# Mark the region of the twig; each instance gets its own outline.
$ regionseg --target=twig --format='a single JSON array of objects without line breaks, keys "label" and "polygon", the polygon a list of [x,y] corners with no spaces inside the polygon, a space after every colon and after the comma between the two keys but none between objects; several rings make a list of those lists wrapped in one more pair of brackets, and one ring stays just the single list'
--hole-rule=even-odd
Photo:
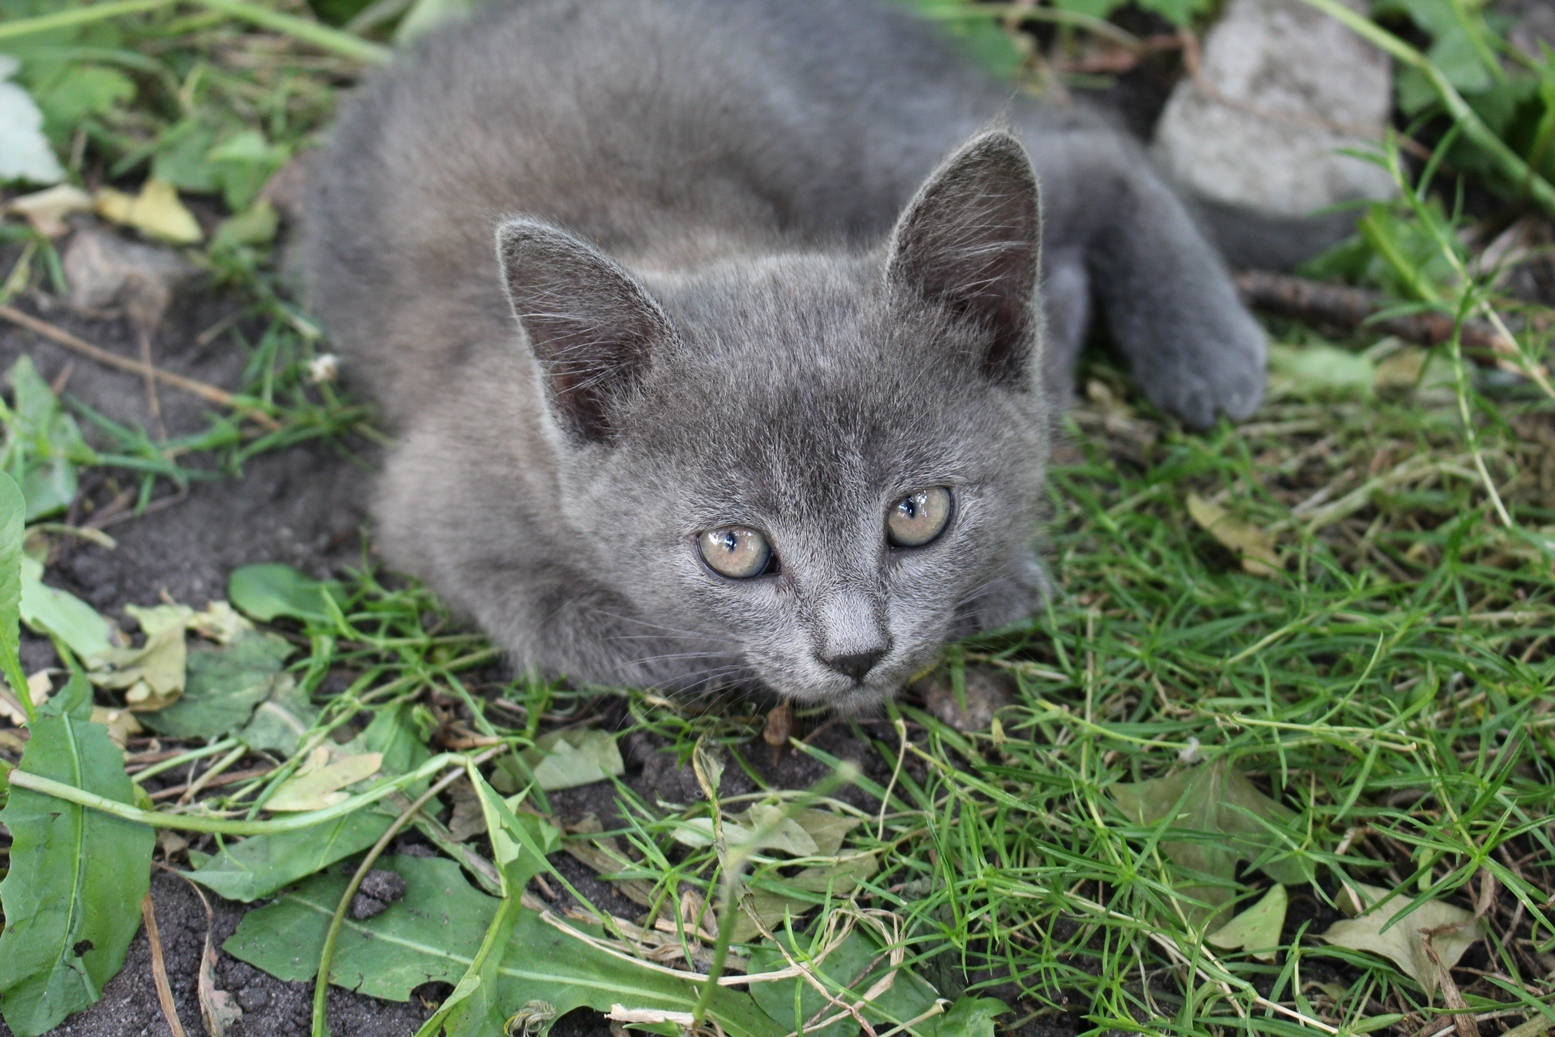
[{"label": "twig", "polygon": [[[1419,345],[1432,346],[1451,341],[1454,328],[1453,315],[1440,310],[1372,319],[1395,304],[1379,293],[1349,286],[1326,283],[1291,275],[1251,269],[1237,274],[1234,281],[1247,306],[1308,323],[1332,325],[1349,331],[1366,327]],[[1463,323],[1462,342],[1467,352],[1481,358],[1500,359],[1516,352],[1515,344],[1491,324],[1476,320]]]},{"label": "twig", "polygon": [[147,934],[151,954],[153,979],[162,1012],[173,1037],[187,1037],[179,1018],[167,976],[162,946],[151,897],[149,890],[142,899],[140,907]]},{"label": "twig", "polygon": [[156,380],[219,406],[239,411],[270,431],[279,430],[280,424],[269,415],[240,400],[231,393],[210,384],[158,369],[145,362],[128,359],[89,343],[49,322],[31,316],[7,305],[0,305],[0,317],[54,342],[103,364]]}]

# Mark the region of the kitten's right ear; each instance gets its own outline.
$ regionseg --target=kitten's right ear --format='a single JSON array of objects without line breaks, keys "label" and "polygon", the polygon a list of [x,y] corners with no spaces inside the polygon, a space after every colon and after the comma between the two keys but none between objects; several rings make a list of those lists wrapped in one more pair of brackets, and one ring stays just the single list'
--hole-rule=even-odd
[{"label": "kitten's right ear", "polygon": [[966,143],[930,175],[899,219],[888,246],[885,277],[894,287],[941,307],[978,328],[986,338],[983,368],[993,379],[1016,381],[1030,365],[1039,322],[1036,300],[1040,254],[1041,213],[1038,185],[1030,160],[1018,140],[1004,131],[988,131]]},{"label": "kitten's right ear", "polygon": [[607,442],[618,431],[613,420],[618,405],[640,381],[654,353],[675,339],[672,324],[659,306],[630,274],[594,247],[565,232],[538,221],[516,218],[502,222],[497,231],[497,250],[510,305],[524,329],[546,378],[548,397],[556,415],[567,432],[582,441]]}]

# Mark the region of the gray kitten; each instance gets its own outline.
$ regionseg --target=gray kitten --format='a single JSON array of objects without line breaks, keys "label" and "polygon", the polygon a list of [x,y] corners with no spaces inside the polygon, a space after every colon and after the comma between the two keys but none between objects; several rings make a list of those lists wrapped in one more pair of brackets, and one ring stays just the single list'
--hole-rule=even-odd
[{"label": "gray kitten", "polygon": [[343,114],[315,176],[305,260],[315,309],[401,433],[375,508],[384,555],[475,617],[519,664],[579,681],[691,689],[719,684],[754,686],[847,712],[880,701],[930,661],[944,641],[1021,618],[1038,600],[1045,581],[1034,547],[1053,412],[1048,386],[1069,379],[1095,300],[1146,395],[1193,426],[1250,413],[1263,391],[1265,341],[1183,208],[1127,142],[1081,113],[1040,108],[960,62],[929,26],[866,0],[501,0],[467,22],[434,34],[369,83]]}]

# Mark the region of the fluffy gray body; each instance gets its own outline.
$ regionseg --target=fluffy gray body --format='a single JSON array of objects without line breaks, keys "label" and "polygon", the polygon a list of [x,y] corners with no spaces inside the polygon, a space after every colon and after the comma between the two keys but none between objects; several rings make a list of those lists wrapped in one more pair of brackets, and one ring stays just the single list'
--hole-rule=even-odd
[{"label": "fluffy gray body", "polygon": [[[1095,301],[1146,395],[1195,426],[1250,412],[1263,390],[1264,340],[1185,211],[1129,144],[1084,114],[1035,106],[962,64],[930,27],[867,0],[541,0],[496,6],[425,41],[369,82],[346,110],[316,171],[305,255],[312,300],[356,378],[366,382],[400,433],[374,510],[385,555],[476,618],[519,664],[582,681],[687,688],[746,683],[847,711],[878,701],[929,661],[943,641],[1021,617],[1040,596],[1044,578],[1034,548],[1053,413],[1048,386],[1068,379]],[[955,507],[943,534],[924,547],[893,548],[883,530],[893,503],[923,487],[949,487]],[[777,556],[771,571],[753,580],[721,577],[697,553],[698,534],[728,527],[758,530]]]}]

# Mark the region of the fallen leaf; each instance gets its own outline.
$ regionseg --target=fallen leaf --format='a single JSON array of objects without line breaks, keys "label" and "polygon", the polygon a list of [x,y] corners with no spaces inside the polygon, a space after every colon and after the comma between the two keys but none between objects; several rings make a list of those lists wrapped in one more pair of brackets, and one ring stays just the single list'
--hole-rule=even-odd
[{"label": "fallen leaf", "polygon": [[113,709],[93,705],[90,717],[91,722],[102,724],[108,729],[109,737],[121,750],[125,748],[128,738],[140,734],[144,730],[133,712],[126,709]]},{"label": "fallen leaf", "polygon": [[109,221],[134,228],[147,236],[179,244],[197,244],[205,237],[198,222],[181,201],[173,184],[151,177],[143,185],[138,195],[132,196],[112,188],[100,188],[94,195],[94,205],[98,214]]},{"label": "fallen leaf", "polygon": [[157,627],[140,648],[115,648],[98,654],[93,661],[98,665],[88,675],[93,684],[103,688],[123,690],[127,708],[137,712],[149,712],[165,708],[179,699],[185,687],[187,653],[184,629],[180,623]]},{"label": "fallen leaf", "polygon": [[1275,550],[1273,537],[1260,527],[1234,517],[1223,507],[1207,500],[1195,493],[1189,493],[1186,506],[1193,521],[1240,558],[1244,570],[1255,575],[1272,576],[1283,572],[1283,563]]},{"label": "fallen leaf", "polygon": [[1374,384],[1375,368],[1367,357],[1328,344],[1314,343],[1296,347],[1272,342],[1269,347],[1269,392],[1271,396],[1320,397],[1369,395]]},{"label": "fallen leaf", "polygon": [[793,730],[793,711],[787,699],[781,701],[767,713],[762,732],[763,740],[770,746],[776,749],[786,746]]},{"label": "fallen leaf", "polygon": [[292,680],[283,671],[284,661],[295,649],[284,637],[250,628],[245,637],[224,646],[199,645],[187,650],[183,695],[175,702],[157,712],[143,714],[143,722],[158,733],[181,739],[207,739],[223,737],[249,722],[256,707],[274,694],[279,683]]},{"label": "fallen leaf", "polygon": [[816,847],[813,856],[832,857],[838,853],[847,834],[861,822],[858,818],[850,817],[819,809],[803,809],[796,812],[791,819],[812,839]]},{"label": "fallen leaf", "polygon": [[42,130],[43,116],[36,103],[23,87],[7,80],[21,67],[18,59],[8,54],[0,54],[0,183],[18,180],[44,184],[56,183],[64,178],[65,173]]},{"label": "fallen leaf", "polygon": [[572,788],[624,774],[625,766],[615,739],[607,732],[595,729],[557,732],[538,739],[534,748],[525,752],[522,758],[530,767],[541,790],[550,791]]},{"label": "fallen leaf", "polygon": [[[1169,831],[1159,846],[1167,858],[1186,871],[1210,881],[1183,886],[1183,895],[1216,907],[1230,900],[1238,861],[1256,861],[1300,843],[1294,811],[1264,795],[1224,758],[1167,777],[1136,783],[1115,783],[1108,789],[1125,814],[1139,824],[1152,827],[1170,818],[1170,829],[1197,833],[1197,839],[1174,839]],[[1308,883],[1313,878],[1307,863],[1289,857],[1265,861],[1260,868],[1275,881],[1287,885]],[[1194,906],[1188,912],[1199,921],[1214,911]]]},{"label": "fallen leaf", "polygon": [[[1452,968],[1469,948],[1485,935],[1485,924],[1470,911],[1438,900],[1428,900],[1401,918],[1412,899],[1402,892],[1379,909],[1369,909],[1353,918],[1335,922],[1318,938],[1336,946],[1378,954],[1394,962],[1428,994],[1433,994],[1442,983],[1443,970]],[[1387,890],[1359,883],[1349,883],[1346,890],[1370,907],[1388,896]],[[1426,945],[1428,939],[1441,966],[1432,961]],[[1342,892],[1339,898],[1341,905],[1351,897]]]},{"label": "fallen leaf", "polygon": [[1235,916],[1223,926],[1206,936],[1206,942],[1223,949],[1249,951],[1255,959],[1274,961],[1288,906],[1288,894],[1284,884],[1275,883],[1259,901]]},{"label": "fallen leaf", "polygon": [[275,239],[279,226],[279,214],[269,199],[259,198],[247,209],[223,221],[217,228],[213,237],[213,245],[219,248],[229,248],[267,244]]},{"label": "fallen leaf", "polygon": [[68,184],[59,184],[53,187],[12,199],[6,205],[6,212],[23,217],[40,234],[51,239],[60,237],[71,229],[63,218],[74,213],[91,211],[93,206],[91,196],[79,188]]},{"label": "fallen leaf", "polygon": [[125,611],[135,618],[142,631],[149,637],[168,629],[175,627],[181,631],[187,628],[190,620],[194,615],[194,610],[188,606],[177,604],[166,604],[157,606],[143,607],[131,604],[126,606]]},{"label": "fallen leaf", "polygon": [[344,756],[330,763],[329,747],[320,745],[292,776],[280,785],[265,803],[265,809],[277,812],[296,812],[323,809],[346,800],[350,796],[342,790],[377,773],[382,764],[383,754],[375,752]]},{"label": "fallen leaf", "polygon": [[42,584],[43,564],[23,554],[21,561],[20,619],[37,634],[57,636],[76,656],[89,665],[114,648],[115,639],[110,623],[88,604],[68,592]]},{"label": "fallen leaf", "polygon": [[254,629],[253,624],[233,609],[227,601],[219,600],[208,603],[206,610],[193,615],[189,621],[189,628],[201,636],[227,646],[248,635]]},{"label": "fallen leaf", "polygon": [[[8,719],[17,726],[24,726],[26,722],[26,714],[7,682],[0,682],[0,718]],[[52,681],[47,671],[39,671],[27,677],[28,696],[34,707],[46,702],[52,689]]]}]

